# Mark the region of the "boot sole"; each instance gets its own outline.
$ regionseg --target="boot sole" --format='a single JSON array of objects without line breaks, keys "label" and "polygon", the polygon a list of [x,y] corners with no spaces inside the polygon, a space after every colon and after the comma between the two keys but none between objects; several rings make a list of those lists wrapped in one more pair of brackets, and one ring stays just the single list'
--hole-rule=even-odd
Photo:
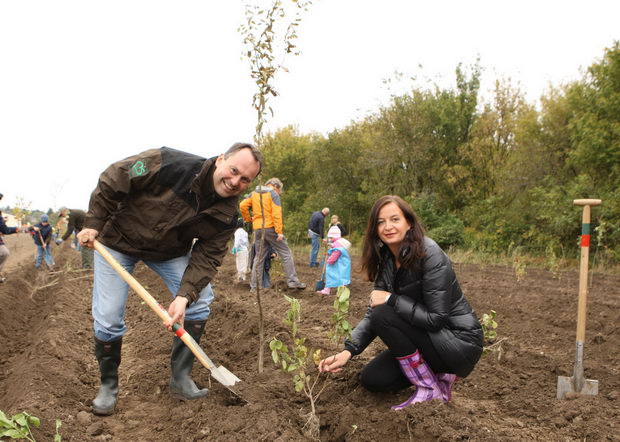
[{"label": "boot sole", "polygon": [[108,416],[114,414],[115,408],[103,410],[104,409],[97,409],[93,407],[92,409],[92,413],[99,416]]},{"label": "boot sole", "polygon": [[188,401],[195,400],[207,397],[209,395],[209,391],[207,389],[207,392],[203,395],[191,398],[189,398],[183,395],[183,394],[179,392],[174,390],[170,390],[169,393],[170,397],[177,400],[184,401],[182,402]]}]

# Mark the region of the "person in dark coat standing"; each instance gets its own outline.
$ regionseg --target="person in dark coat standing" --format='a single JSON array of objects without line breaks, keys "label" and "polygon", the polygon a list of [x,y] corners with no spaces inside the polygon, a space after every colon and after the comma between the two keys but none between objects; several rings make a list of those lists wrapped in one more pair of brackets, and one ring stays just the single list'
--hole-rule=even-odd
[{"label": "person in dark coat standing", "polygon": [[311,248],[309,264],[310,267],[319,267],[318,259],[318,255],[321,239],[324,239],[324,218],[330,213],[330,209],[326,207],[320,211],[316,211],[312,213],[308,223],[308,236],[311,240]]},{"label": "person in dark coat standing", "polygon": [[[77,235],[84,227],[86,216],[86,212],[78,209],[69,209],[64,207],[59,210],[59,218],[67,218],[67,227],[63,236],[55,241],[58,246],[71,237],[74,232]],[[82,268],[87,269],[93,269],[93,259],[94,253],[92,248],[82,247],[80,249],[81,254]]]},{"label": "person in dark coat standing", "polygon": [[363,368],[361,375],[361,384],[370,391],[397,391],[413,385],[416,389],[412,396],[401,404],[391,407],[397,411],[415,403],[436,399],[450,401],[454,381],[470,374],[482,354],[483,346],[483,334],[480,323],[463,295],[449,258],[435,242],[426,236],[417,216],[409,204],[397,196],[382,196],[374,205],[369,218],[363,247],[362,268],[369,280],[374,282],[366,315],[353,330],[351,338],[345,341],[345,350],[320,362],[319,369],[323,372],[338,372],[354,356],[360,353],[378,336],[388,347]]}]

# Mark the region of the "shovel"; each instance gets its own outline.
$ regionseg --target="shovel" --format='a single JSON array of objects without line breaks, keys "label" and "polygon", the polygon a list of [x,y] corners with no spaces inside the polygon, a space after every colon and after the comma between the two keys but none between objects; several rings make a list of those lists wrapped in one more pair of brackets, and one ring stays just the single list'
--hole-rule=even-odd
[{"label": "shovel", "polygon": [[[183,328],[180,324],[176,323],[172,327],[175,333],[187,346],[201,363],[205,367],[209,369],[213,378],[226,387],[239,397],[238,393],[229,388],[241,380],[226,368],[222,366],[217,367],[196,342]],[[158,303],[140,283],[123,268],[101,243],[95,240],[94,247],[122,278],[147,304],[165,323],[170,323],[171,318],[167,311]]]},{"label": "shovel", "polygon": [[557,389],[557,399],[563,399],[574,397],[575,395],[596,396],[598,393],[598,380],[585,379],[583,366],[587,299],[589,245],[590,241],[590,224],[591,206],[601,205],[601,200],[597,199],[580,199],[572,201],[576,205],[583,207],[581,250],[579,282],[579,290],[577,324],[576,341],[576,353],[574,369],[572,377],[562,376],[558,376]]}]

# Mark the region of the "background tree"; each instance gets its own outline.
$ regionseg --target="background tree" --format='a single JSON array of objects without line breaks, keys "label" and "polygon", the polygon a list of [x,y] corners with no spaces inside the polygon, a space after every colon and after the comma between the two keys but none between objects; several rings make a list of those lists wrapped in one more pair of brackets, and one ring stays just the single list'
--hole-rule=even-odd
[{"label": "background tree", "polygon": [[519,88],[508,79],[498,79],[491,95],[484,100],[479,93],[481,69],[479,62],[470,67],[456,66],[453,87],[413,87],[406,93],[393,96],[389,103],[362,119],[326,135],[302,134],[291,127],[269,136],[265,148],[273,162],[268,167],[270,175],[293,177],[294,184],[287,189],[285,217],[289,232],[305,232],[307,216],[318,207],[328,206],[352,229],[354,242],[362,234],[370,208],[377,197],[389,193],[401,195],[411,203],[421,215],[431,236],[446,246],[457,245],[493,253],[503,253],[516,248],[532,254],[562,253],[567,248],[578,254],[578,249],[570,247],[579,235],[579,223],[572,206],[574,198],[595,197],[605,200],[592,227],[605,235],[604,243],[592,245],[594,254],[599,246],[605,258],[616,261],[620,260],[620,229],[615,221],[620,217],[620,47],[616,42],[585,73],[580,80],[550,88],[536,104],[528,102]]}]

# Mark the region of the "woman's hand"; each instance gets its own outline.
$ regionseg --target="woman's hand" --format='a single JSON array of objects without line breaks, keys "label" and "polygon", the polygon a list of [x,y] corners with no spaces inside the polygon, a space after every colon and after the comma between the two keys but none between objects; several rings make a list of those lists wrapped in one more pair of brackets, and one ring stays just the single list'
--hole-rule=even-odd
[{"label": "woman's hand", "polygon": [[391,294],[391,293],[386,291],[380,290],[373,290],[371,293],[369,305],[371,307],[375,307],[386,303],[388,298]]},{"label": "woman's hand", "polygon": [[320,372],[331,372],[335,373],[341,371],[343,366],[351,359],[352,355],[350,351],[345,350],[337,354],[321,360],[318,367]]}]

